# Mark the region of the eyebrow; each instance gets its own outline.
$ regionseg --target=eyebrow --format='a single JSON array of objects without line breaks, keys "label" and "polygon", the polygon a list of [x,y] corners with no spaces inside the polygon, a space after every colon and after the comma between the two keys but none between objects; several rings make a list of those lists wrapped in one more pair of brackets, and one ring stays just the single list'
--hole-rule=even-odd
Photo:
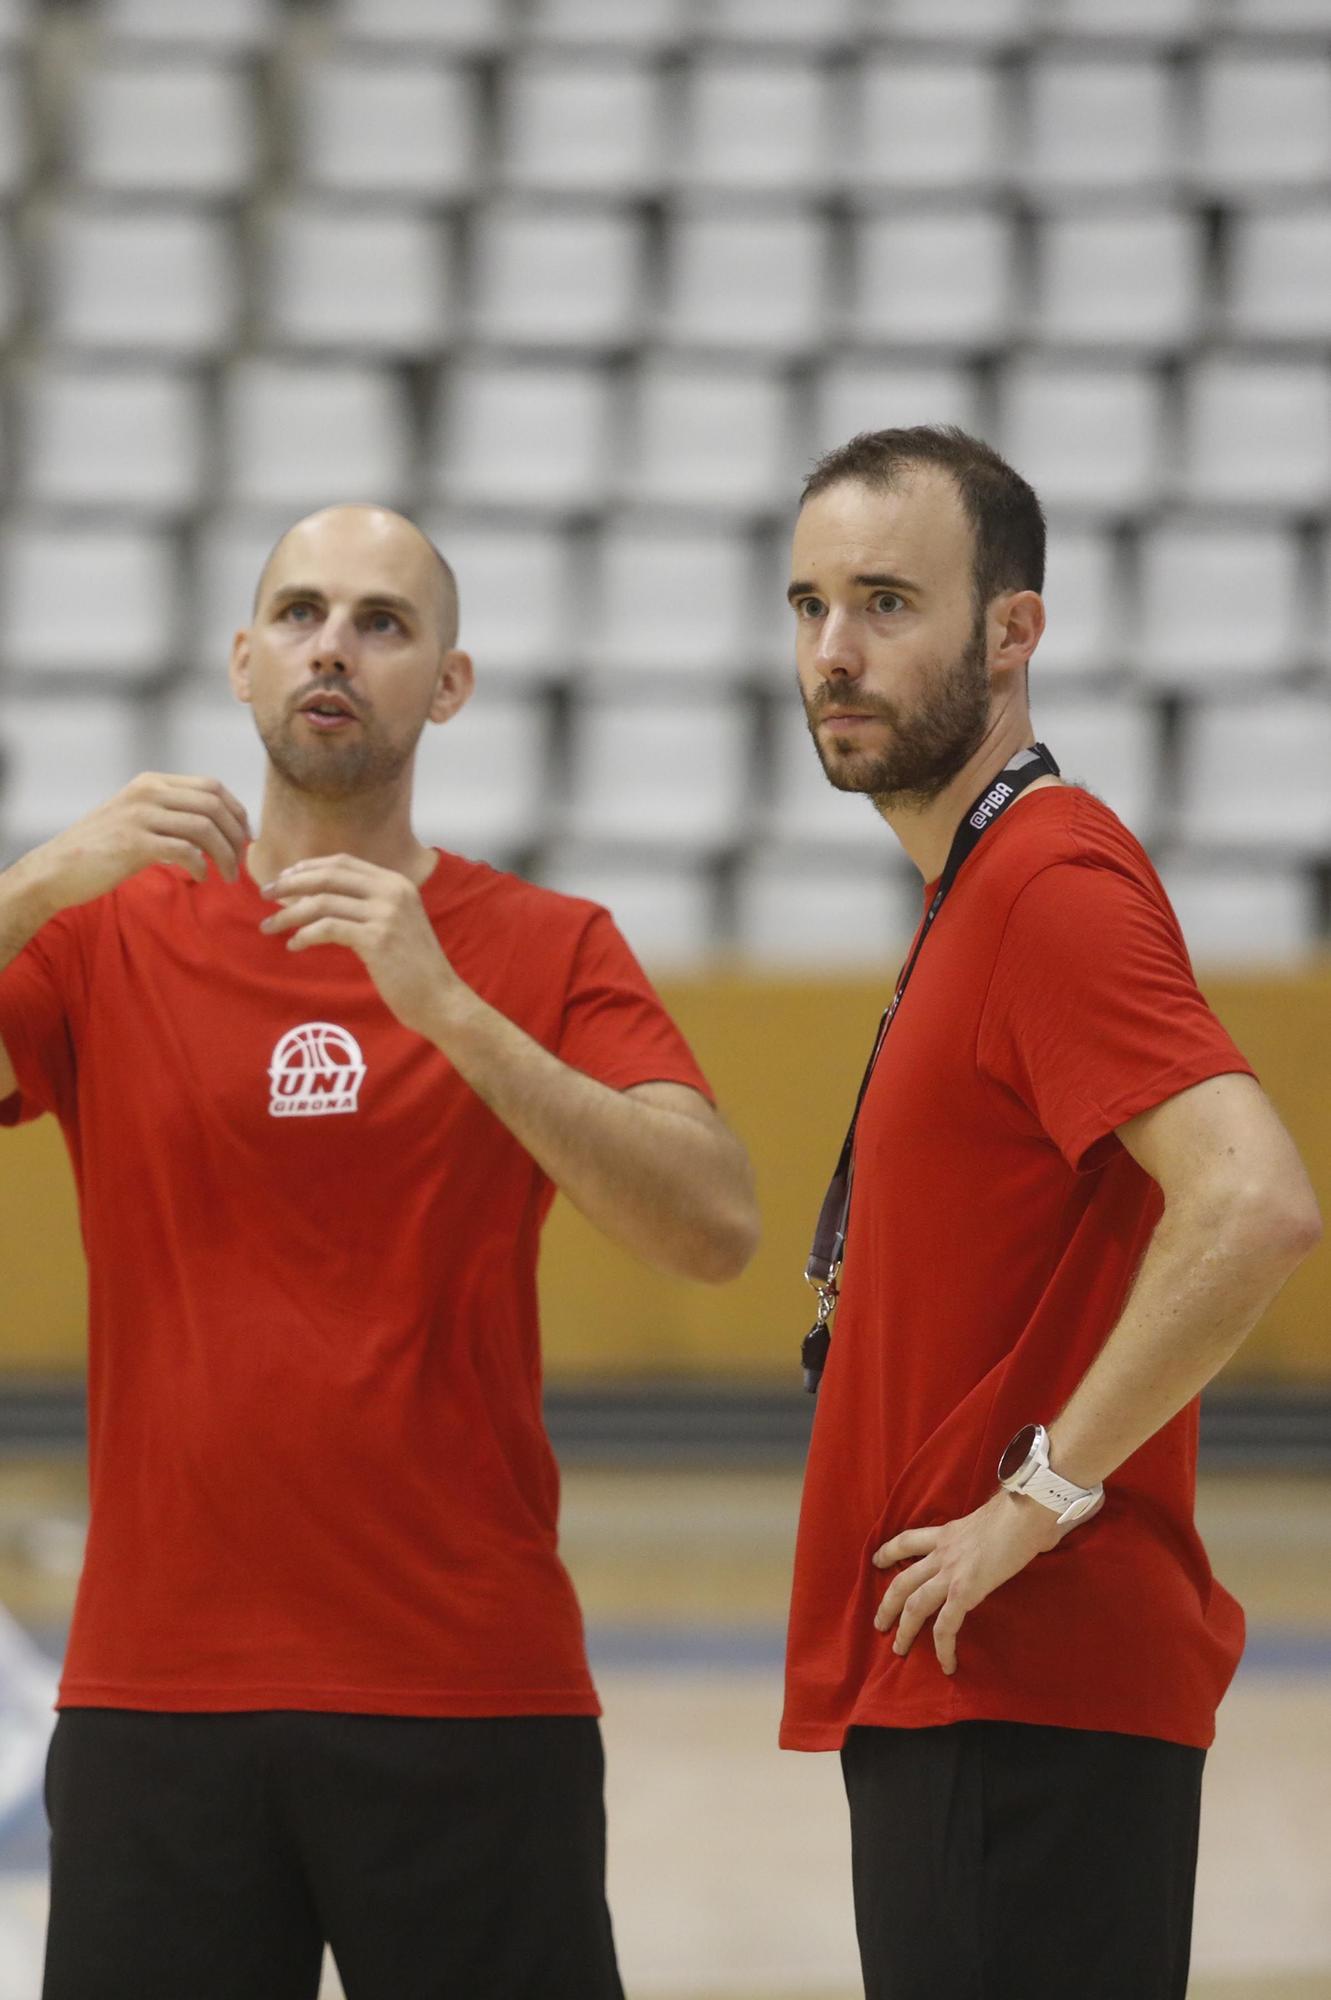
[{"label": "eyebrow", "polygon": [[[409,598],[387,592],[373,592],[357,600],[357,607],[367,609],[382,608],[414,617],[420,616],[418,608]],[[324,592],[316,586],[294,583],[282,587],[273,594],[272,603],[274,607],[291,602],[307,599],[323,603],[327,601]]]},{"label": "eyebrow", "polygon": [[[909,593],[918,594],[919,586],[904,578],[890,573],[858,573],[850,579],[855,585],[867,588],[889,589]],[[790,584],[787,591],[787,599],[792,602],[798,597],[816,593],[814,583],[798,579]]]}]

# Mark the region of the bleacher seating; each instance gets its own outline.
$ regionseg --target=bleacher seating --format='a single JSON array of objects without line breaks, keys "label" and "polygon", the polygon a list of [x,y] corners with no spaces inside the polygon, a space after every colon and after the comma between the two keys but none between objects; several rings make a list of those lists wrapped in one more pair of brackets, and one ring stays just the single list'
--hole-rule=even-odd
[{"label": "bleacher seating", "polygon": [[594,507],[605,491],[611,464],[611,381],[593,362],[514,361],[497,357],[458,360],[447,373],[432,449],[429,482],[432,495],[452,505],[507,507],[519,511],[573,512]]},{"label": "bleacher seating", "polygon": [[569,798],[558,818],[563,835],[575,843],[622,851],[636,847],[687,855],[714,855],[733,847],[744,831],[748,815],[750,729],[746,705],[736,696],[693,692],[687,698],[615,693],[580,701],[574,706],[569,751]]},{"label": "bleacher seating", "polygon": [[198,384],[183,372],[126,365],[49,362],[34,364],[18,380],[18,409],[23,455],[21,487],[27,501],[47,508],[93,508],[168,518],[190,513],[203,499],[203,448],[201,395]]},{"label": "bleacher seating", "polygon": [[293,78],[296,170],[300,183],[321,192],[440,202],[468,194],[474,186],[479,112],[477,80],[460,66],[435,61],[374,61],[327,58]]},{"label": "bleacher seating", "polygon": [[521,202],[493,204],[479,222],[472,241],[468,323],[475,338],[494,345],[536,349],[609,350],[629,344],[639,333],[642,325],[645,264],[641,231],[632,212],[611,208],[556,208],[547,203]]},{"label": "bleacher seating", "polygon": [[245,76],[238,70],[193,59],[187,62],[114,63],[89,69],[70,108],[68,143],[71,170],[84,187],[119,195],[156,195],[222,200],[242,194],[254,182],[260,167],[255,109]]},{"label": "bleacher seating", "polygon": [[226,695],[224,665],[265,553],[298,513],[338,499],[375,499],[413,511],[454,561],[481,688],[473,708],[422,746],[422,831],[611,903],[650,962],[678,966],[728,952],[768,966],[881,966],[915,921],[917,885],[870,807],[823,781],[795,692],[785,566],[798,485],[819,453],[866,427],[950,420],[994,438],[1038,489],[1050,514],[1049,623],[1030,680],[1037,730],[1155,849],[1201,960],[1286,960],[1325,939],[1331,771],[1331,0],[501,0],[207,0],[93,0],[62,10],[0,0],[0,459],[8,487],[0,541],[0,862],[129,775],[139,760],[208,761],[258,787],[251,715]]},{"label": "bleacher seating", "polygon": [[240,261],[234,229],[225,218],[180,207],[108,208],[100,204],[73,203],[58,206],[49,217],[39,253],[42,267],[40,332],[54,347],[209,358],[225,354],[238,332],[243,304]]},{"label": "bleacher seating", "polygon": [[734,927],[735,947],[745,960],[766,970],[817,975],[880,972],[914,930],[922,911],[919,885],[881,856],[831,862],[788,850],[775,849],[751,857],[741,866],[736,883]]}]

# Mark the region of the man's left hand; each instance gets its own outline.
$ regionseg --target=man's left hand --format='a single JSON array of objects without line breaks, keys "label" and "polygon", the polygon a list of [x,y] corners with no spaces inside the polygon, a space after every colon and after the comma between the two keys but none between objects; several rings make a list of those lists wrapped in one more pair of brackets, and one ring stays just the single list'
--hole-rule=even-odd
[{"label": "man's left hand", "polygon": [[883,1544],[871,1559],[882,1570],[909,1563],[891,1582],[873,1622],[883,1633],[898,1625],[892,1649],[901,1656],[907,1654],[924,1624],[932,1617],[934,1648],[945,1675],[956,1673],[957,1636],[968,1613],[1040,1553],[1054,1547],[1065,1532],[1052,1512],[1031,1499],[1000,1489],[975,1512],[944,1525],[906,1530]]},{"label": "man's left hand", "polygon": [[353,950],[365,965],[386,1005],[404,1025],[430,1038],[444,998],[465,989],[439,945],[417,889],[405,876],[355,857],[337,855],[292,863],[263,893],[284,907],[264,919],[260,928],[268,934],[291,933],[287,948],[294,953],[318,945],[341,945]]}]

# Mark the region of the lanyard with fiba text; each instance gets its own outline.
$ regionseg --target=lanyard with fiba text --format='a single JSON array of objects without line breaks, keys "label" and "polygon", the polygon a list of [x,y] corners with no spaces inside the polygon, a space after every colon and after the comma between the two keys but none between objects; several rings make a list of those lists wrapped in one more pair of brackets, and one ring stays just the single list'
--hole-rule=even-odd
[{"label": "lanyard with fiba text", "polygon": [[1043,743],[1019,752],[975,802],[958,827],[939,884],[896,985],[893,998],[882,1016],[834,1174],[822,1203],[805,1275],[818,1294],[817,1319],[802,1343],[804,1386],[810,1394],[817,1392],[830,1344],[830,1321],[838,1300],[838,1281],[844,1253],[851,1198],[855,1134],[864,1098],[884,1041],[894,1019],[926,939],[961,868],[988,829],[1029,785],[1043,778],[1060,775],[1056,761]]}]

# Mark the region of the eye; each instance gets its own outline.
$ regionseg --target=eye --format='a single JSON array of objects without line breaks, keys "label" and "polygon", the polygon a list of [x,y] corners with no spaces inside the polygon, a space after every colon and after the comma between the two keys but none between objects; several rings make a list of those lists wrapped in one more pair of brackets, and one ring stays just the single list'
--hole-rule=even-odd
[{"label": "eye", "polygon": [[897,593],[887,590],[876,592],[870,601],[871,609],[888,613],[903,608],[903,601]]},{"label": "eye", "polygon": [[808,621],[822,613],[825,607],[822,601],[812,596],[796,599],[793,606],[797,621]]},{"label": "eye", "polygon": [[292,622],[303,622],[314,615],[314,607],[306,601],[297,600],[287,604],[279,614],[282,619]]},{"label": "eye", "polygon": [[367,622],[369,629],[374,633],[380,636],[402,632],[403,628],[399,619],[387,610],[380,609],[370,613]]}]

